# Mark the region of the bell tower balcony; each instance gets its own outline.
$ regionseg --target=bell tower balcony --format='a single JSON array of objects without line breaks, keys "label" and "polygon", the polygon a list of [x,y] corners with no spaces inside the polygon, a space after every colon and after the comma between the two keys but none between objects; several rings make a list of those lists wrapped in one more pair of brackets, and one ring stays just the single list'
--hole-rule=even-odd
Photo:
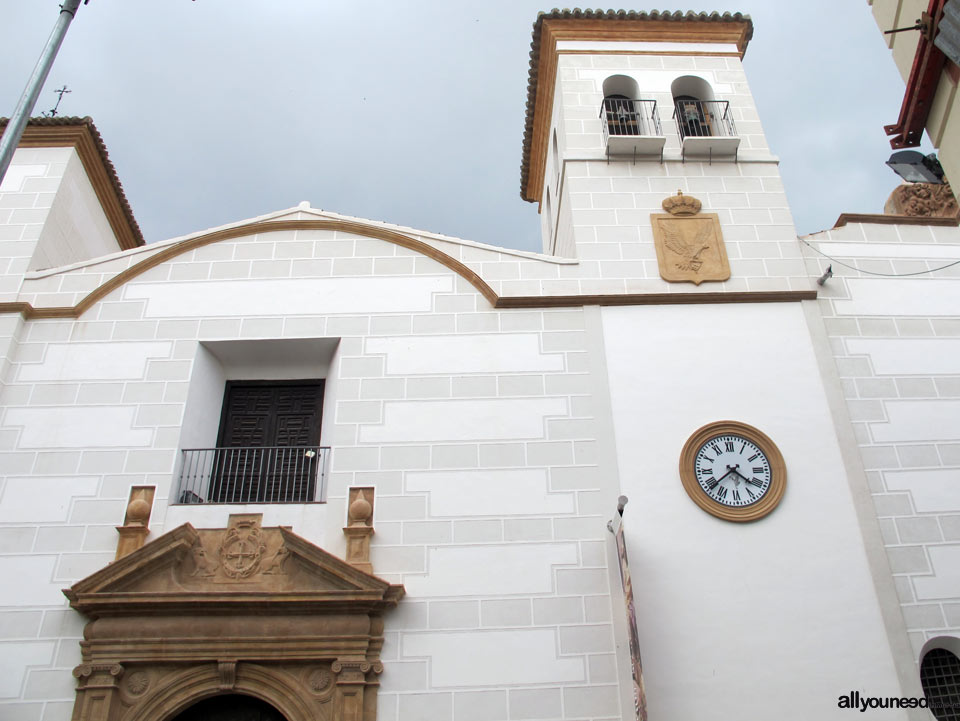
[{"label": "bell tower balcony", "polygon": [[684,160],[688,157],[703,158],[736,158],[740,142],[730,110],[728,100],[675,99],[674,117],[681,140],[682,156]]},{"label": "bell tower balcony", "polygon": [[600,112],[606,153],[608,157],[614,155],[631,155],[635,158],[642,157],[661,157],[665,141],[655,100],[647,99],[634,99],[618,96],[606,96],[603,101]]}]

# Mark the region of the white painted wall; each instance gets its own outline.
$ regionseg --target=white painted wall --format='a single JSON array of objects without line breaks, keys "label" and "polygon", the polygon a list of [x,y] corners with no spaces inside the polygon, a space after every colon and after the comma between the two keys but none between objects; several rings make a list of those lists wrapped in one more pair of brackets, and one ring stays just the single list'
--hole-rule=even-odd
[{"label": "white painted wall", "polygon": [[[960,260],[960,231],[957,227],[856,223],[809,236],[808,265],[811,275],[821,273],[831,261],[835,272],[820,293],[819,303],[862,463],[913,652],[912,662],[919,663],[926,648],[960,640],[960,579],[956,572],[960,542],[960,371],[960,285],[953,262]],[[882,9],[887,19],[896,3],[884,3]]]},{"label": "white painted wall", "polygon": [[[619,714],[602,499],[589,353],[582,309],[494,310],[472,285],[430,258],[387,242],[333,231],[267,233],[221,242],[175,256],[114,291],[77,319],[35,320],[5,325],[15,351],[7,368],[0,426],[0,567],[20,579],[17,598],[0,611],[0,654],[21,653],[39,638],[55,637],[65,651],[15,668],[17,692],[0,714],[16,706],[55,720],[69,718],[82,621],[66,608],[60,589],[111,562],[131,485],[156,485],[150,539],[187,521],[197,527],[223,527],[230,512],[263,512],[265,525],[282,525],[342,556],[347,490],[351,485],[376,488],[372,561],[378,575],[407,586],[405,601],[388,617],[380,717],[473,719],[475,706],[500,719],[576,708],[583,718]],[[300,505],[176,505],[174,495],[181,449],[215,445],[225,382],[232,379],[326,378],[322,443],[332,447],[327,503]],[[129,265],[131,252],[118,259],[59,270],[31,280],[31,299],[42,305],[70,283],[101,281]],[[477,247],[451,247],[480,266],[510,266],[505,277],[518,277],[522,267],[555,271],[559,264]],[[523,649],[525,656],[506,661],[489,650]],[[473,650],[453,664],[455,649]]]},{"label": "white painted wall", "polygon": [[118,242],[77,152],[71,148],[63,178],[58,188],[29,266],[30,270],[61,266],[114,252],[119,249]]},{"label": "white painted wall", "polygon": [[[774,706],[780,719],[845,718],[851,713],[837,708],[837,697],[854,689],[874,695],[899,695],[899,689],[836,436],[800,304],[733,304],[604,309],[602,313],[622,490],[630,498],[625,523],[651,718],[764,718]],[[762,520],[745,525],[721,521],[698,508],[683,490],[677,469],[681,447],[698,427],[724,418],[745,422],[767,433],[783,452],[788,474],[787,491],[778,509]]]}]

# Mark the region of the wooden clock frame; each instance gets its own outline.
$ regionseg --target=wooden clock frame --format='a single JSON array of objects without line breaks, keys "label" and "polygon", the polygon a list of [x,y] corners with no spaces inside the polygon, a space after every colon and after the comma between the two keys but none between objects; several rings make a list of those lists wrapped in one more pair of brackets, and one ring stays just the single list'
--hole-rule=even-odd
[{"label": "wooden clock frame", "polygon": [[[786,469],[783,457],[775,443],[765,434],[752,426],[738,421],[725,420],[710,423],[696,430],[686,442],[680,454],[679,471],[683,487],[692,500],[703,510],[720,519],[735,522],[752,522],[764,517],[773,511],[782,499],[786,486]],[[715,437],[728,434],[742,436],[758,446],[769,462],[771,474],[769,490],[759,501],[748,506],[734,507],[725,506],[708,496],[700,486],[696,477],[696,455],[706,442]]]}]

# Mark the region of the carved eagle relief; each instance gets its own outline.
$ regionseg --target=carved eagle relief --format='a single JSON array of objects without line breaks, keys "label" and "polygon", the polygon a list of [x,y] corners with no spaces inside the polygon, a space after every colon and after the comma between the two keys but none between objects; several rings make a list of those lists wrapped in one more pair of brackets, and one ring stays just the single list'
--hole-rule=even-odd
[{"label": "carved eagle relief", "polygon": [[704,262],[700,257],[702,253],[710,248],[709,240],[713,232],[712,224],[706,223],[700,223],[692,242],[686,241],[680,228],[671,228],[666,222],[660,226],[664,236],[664,245],[681,259],[674,261],[675,267],[680,270],[690,270],[698,273]]},{"label": "carved eagle relief", "polygon": [[722,236],[718,215],[714,213],[700,213],[701,203],[697,199],[678,192],[677,196],[671,196],[664,200],[663,206],[670,214],[651,214],[651,221],[660,275],[665,280],[672,282],[692,282],[698,285],[704,281],[723,281],[730,277],[729,264]]}]

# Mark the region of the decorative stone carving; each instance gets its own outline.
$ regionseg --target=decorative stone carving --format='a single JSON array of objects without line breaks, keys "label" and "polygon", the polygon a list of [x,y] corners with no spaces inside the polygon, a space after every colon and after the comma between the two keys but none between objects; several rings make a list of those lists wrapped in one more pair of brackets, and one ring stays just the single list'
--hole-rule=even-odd
[{"label": "decorative stone carving", "polygon": [[263,573],[267,575],[278,574],[285,574],[284,565],[290,554],[285,545],[280,545],[268,559],[264,565]]},{"label": "decorative stone carving", "polygon": [[895,188],[889,197],[883,210],[887,214],[905,215],[915,217],[944,217],[955,218],[960,216],[960,207],[949,184],[911,183],[904,183]]},{"label": "decorative stone carving", "polygon": [[373,512],[374,488],[370,487],[350,488],[348,498],[348,526],[342,529],[347,539],[347,562],[368,573],[372,573],[372,565],[370,561],[370,541],[374,532],[372,520]]},{"label": "decorative stone carving", "polygon": [[[83,721],[153,721],[172,717],[195,701],[227,691],[261,698],[275,706],[288,721],[373,720],[384,628],[383,614],[397,605],[404,587],[389,584],[320,549],[284,527],[262,527],[260,516],[232,515],[227,528],[197,529],[186,523],[98,571],[65,591],[72,607],[89,618],[81,648],[83,663],[73,671],[78,680],[74,717]],[[223,566],[233,562],[232,573],[244,573],[252,564],[251,549],[259,551],[259,566],[244,577],[231,577]],[[243,540],[243,553],[230,558]]]},{"label": "decorative stone carving", "polygon": [[260,516],[232,515],[230,519],[230,525],[218,550],[218,554],[223,572],[230,578],[247,578],[259,571],[262,557],[266,547],[262,540],[262,535],[260,527]]},{"label": "decorative stone carving", "polygon": [[332,680],[332,676],[330,671],[324,668],[318,668],[311,671],[308,676],[307,681],[308,685],[313,692],[318,694],[322,693],[330,688]]},{"label": "decorative stone carving", "polygon": [[234,689],[236,682],[237,661],[220,661],[218,664],[218,671],[220,678],[220,690],[228,691]]},{"label": "decorative stone carving", "polygon": [[76,700],[73,718],[85,721],[112,721],[118,717],[122,704],[119,685],[125,670],[120,663],[105,661],[90,662],[86,661],[74,668],[72,674],[78,679]]},{"label": "decorative stone carving", "polygon": [[219,564],[213,559],[209,557],[199,539],[191,549],[191,555],[195,567],[190,576],[210,577],[214,576]]},{"label": "decorative stone carving", "polygon": [[697,285],[705,281],[722,281],[730,278],[730,270],[718,216],[712,213],[699,213],[701,204],[699,200],[678,191],[677,195],[665,199],[661,205],[669,214],[650,214],[660,274],[663,279],[672,282],[692,282]]},{"label": "decorative stone carving", "polygon": [[137,549],[142,547],[149,532],[149,522],[155,490],[155,486],[135,486],[131,488],[123,526],[117,527],[119,536],[117,549],[115,558],[119,559]]},{"label": "decorative stone carving", "polygon": [[135,671],[126,678],[126,689],[128,693],[134,696],[139,696],[146,692],[149,687],[149,675],[142,671]]},{"label": "decorative stone carving", "polygon": [[684,216],[694,215],[698,213],[702,206],[701,201],[692,196],[687,195],[683,195],[682,191],[678,190],[677,195],[668,197],[662,201],[662,206],[664,210],[673,215]]},{"label": "decorative stone carving", "polygon": [[98,676],[109,676],[112,684],[124,673],[124,667],[118,663],[84,663],[75,667],[71,673],[82,682],[86,679]]}]

